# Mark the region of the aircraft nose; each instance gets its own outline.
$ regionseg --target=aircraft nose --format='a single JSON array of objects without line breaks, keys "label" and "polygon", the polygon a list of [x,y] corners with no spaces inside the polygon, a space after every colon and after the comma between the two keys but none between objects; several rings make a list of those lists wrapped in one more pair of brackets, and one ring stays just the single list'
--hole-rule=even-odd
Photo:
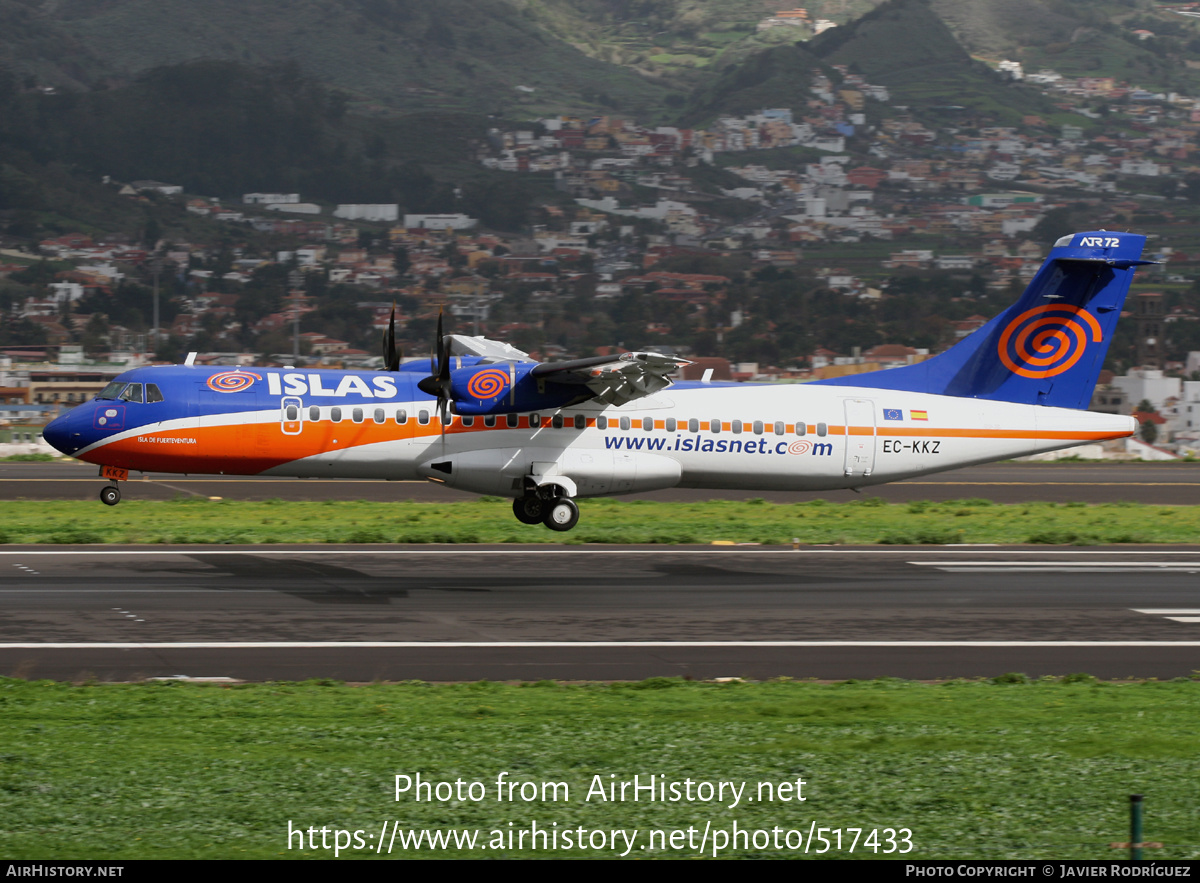
[{"label": "aircraft nose", "polygon": [[69,457],[83,445],[82,436],[77,428],[81,419],[77,408],[55,419],[43,428],[43,437],[48,444]]}]

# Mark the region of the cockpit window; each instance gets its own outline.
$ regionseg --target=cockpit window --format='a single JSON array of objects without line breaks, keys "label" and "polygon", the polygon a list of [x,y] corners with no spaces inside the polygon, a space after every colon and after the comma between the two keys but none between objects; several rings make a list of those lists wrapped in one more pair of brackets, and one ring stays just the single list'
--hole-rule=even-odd
[{"label": "cockpit window", "polygon": [[115,400],[126,386],[126,382],[119,381],[115,381],[109,383],[95,398],[102,400]]},{"label": "cockpit window", "polygon": [[165,401],[162,393],[157,385],[149,382],[146,386],[146,402],[151,403]]},{"label": "cockpit window", "polygon": [[139,403],[143,403],[143,385],[140,383],[130,383],[120,395],[120,399],[130,402]]}]

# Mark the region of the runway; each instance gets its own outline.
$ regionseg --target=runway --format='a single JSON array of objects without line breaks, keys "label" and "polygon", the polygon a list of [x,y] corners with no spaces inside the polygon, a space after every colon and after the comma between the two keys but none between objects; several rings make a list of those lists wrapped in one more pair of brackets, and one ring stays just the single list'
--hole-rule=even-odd
[{"label": "runway", "polygon": [[6,546],[0,553],[0,674],[32,678],[127,680],[180,675],[255,680],[325,677],[347,680],[623,680],[657,676],[770,678],[981,677],[1017,670],[1034,677],[1084,671],[1104,678],[1188,676],[1200,668],[1200,547],[1064,550],[976,547],[779,549],[771,548],[418,547],[178,547],[101,549]]},{"label": "runway", "polygon": [[[985,498],[1000,502],[1044,501],[1097,503],[1125,501],[1189,506],[1200,501],[1200,463],[1028,463],[1008,462],[961,469],[862,490],[865,497],[878,497],[891,502]],[[185,476],[155,473],[135,474],[122,487],[126,499],[168,500],[180,496],[216,497],[238,499],[414,501],[439,502],[472,499],[471,495],[428,482],[298,479],[245,476]],[[105,481],[97,477],[97,466],[76,462],[0,463],[0,499],[94,500]],[[819,498],[840,502],[860,498],[850,490],[816,494],[783,492],[672,489],[625,498],[676,501],[761,498],[780,503]]]}]

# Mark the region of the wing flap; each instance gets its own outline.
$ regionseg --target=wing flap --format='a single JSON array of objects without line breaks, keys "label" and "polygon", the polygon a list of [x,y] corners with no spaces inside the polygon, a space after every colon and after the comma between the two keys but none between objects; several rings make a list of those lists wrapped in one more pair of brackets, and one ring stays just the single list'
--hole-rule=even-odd
[{"label": "wing flap", "polygon": [[594,399],[613,406],[619,406],[660,391],[672,385],[668,375],[689,362],[673,356],[666,356],[656,353],[636,352],[574,360],[564,362],[538,364],[531,373],[540,379],[556,383],[584,385],[591,392]]}]

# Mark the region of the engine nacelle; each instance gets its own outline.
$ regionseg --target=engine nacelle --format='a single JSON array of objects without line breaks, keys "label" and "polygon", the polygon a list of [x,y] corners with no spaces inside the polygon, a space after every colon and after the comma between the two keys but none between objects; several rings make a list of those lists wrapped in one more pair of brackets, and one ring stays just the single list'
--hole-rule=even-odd
[{"label": "engine nacelle", "polygon": [[[481,494],[515,497],[523,494],[528,478],[538,485],[560,483],[569,492],[582,497],[635,493],[674,487],[681,478],[679,462],[662,455],[610,450],[568,450],[528,447],[471,451],[432,459],[417,468],[422,477],[440,482],[454,488]],[[555,482],[557,476],[569,481]]]},{"label": "engine nacelle", "polygon": [[561,408],[591,397],[591,393],[584,385],[553,383],[530,375],[536,363],[505,363],[461,368],[450,372],[451,394],[455,412],[461,415],[472,416],[513,413]]}]

